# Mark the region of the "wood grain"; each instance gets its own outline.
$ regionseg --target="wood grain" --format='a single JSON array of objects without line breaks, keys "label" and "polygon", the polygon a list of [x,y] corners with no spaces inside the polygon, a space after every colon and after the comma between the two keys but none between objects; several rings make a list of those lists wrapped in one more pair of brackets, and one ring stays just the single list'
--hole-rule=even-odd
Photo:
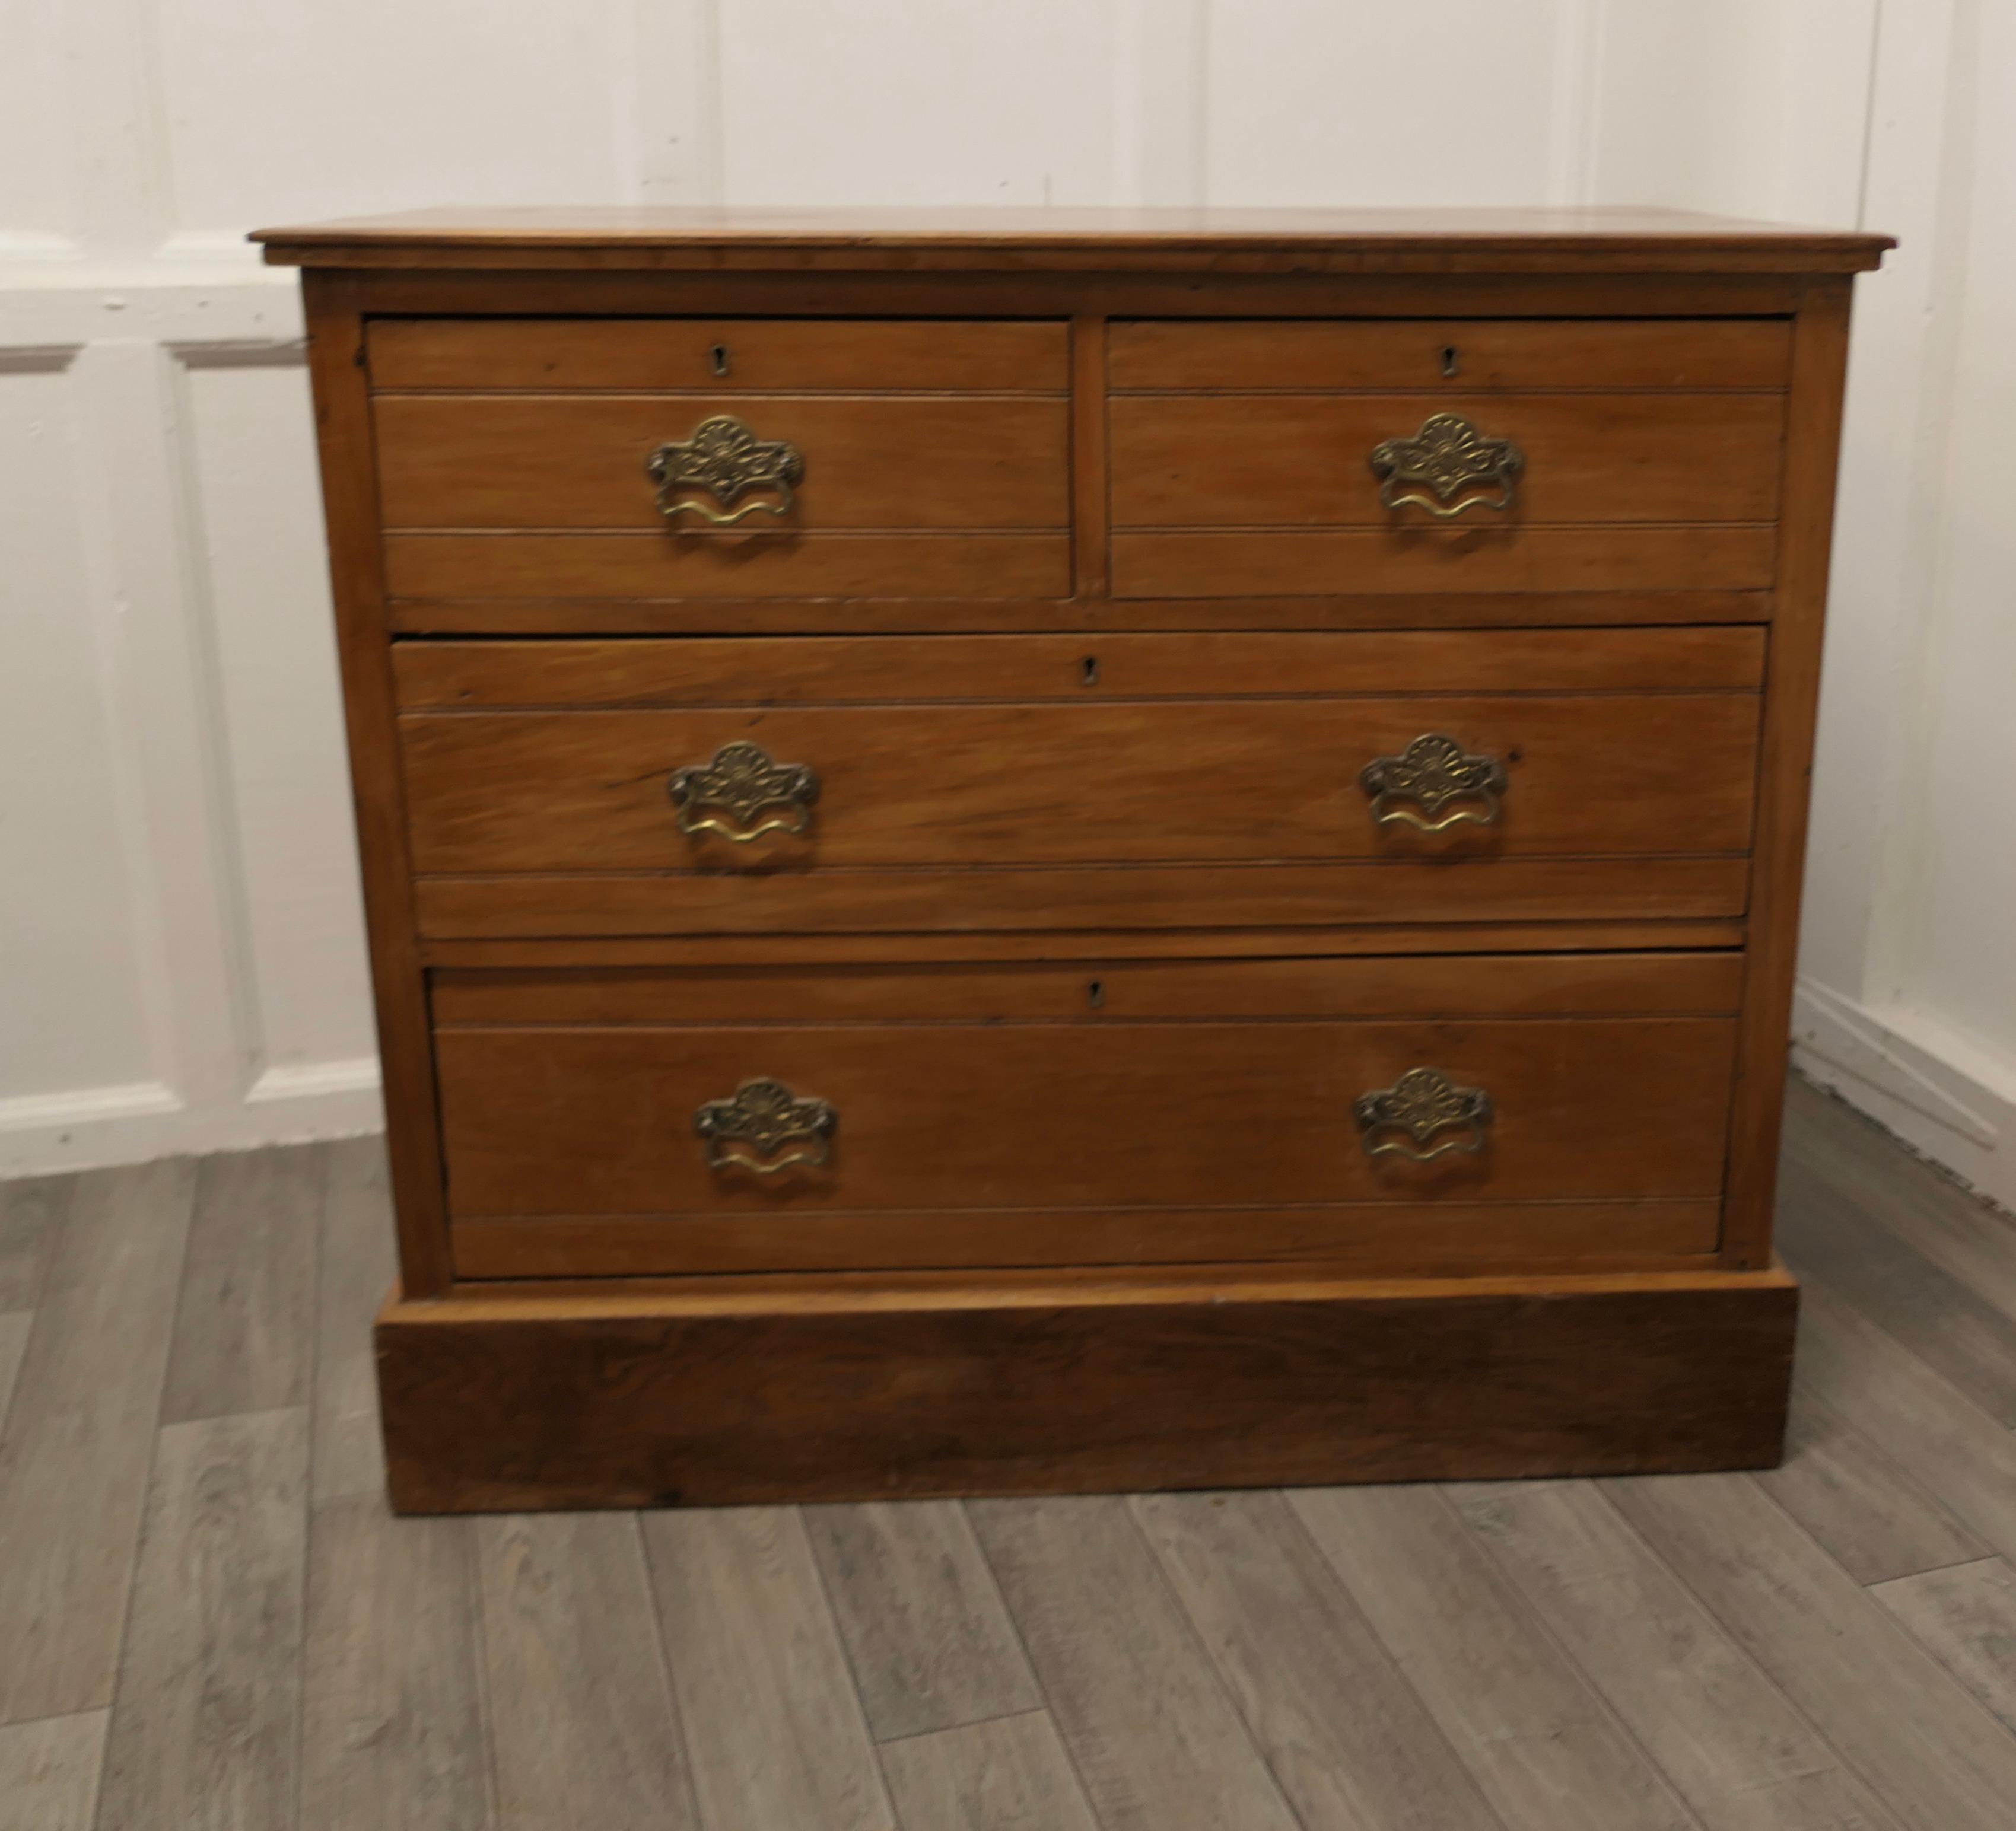
[{"label": "wood grain", "polygon": [[1876,266],[1892,239],[1859,232],[1806,229],[1667,209],[1501,208],[1207,209],[1149,207],[722,210],[682,206],[521,207],[481,209],[459,207],[254,232],[272,262],[507,268],[525,266],[875,270],[1087,268],[1099,273],[1147,267],[1235,273],[1245,266],[1276,272],[1430,270],[1435,272],[1850,271]]},{"label": "wood grain", "polygon": [[[1782,320],[1496,322],[1463,318],[1395,322],[1201,322],[1175,320],[1116,322],[1109,332],[1111,386],[1115,393],[1169,390],[1427,390],[1452,395],[1476,389],[1778,389],[1786,385],[1790,363],[1790,326]],[[1446,375],[1446,352],[1453,352],[1456,375]]]},{"label": "wood grain", "polygon": [[44,1270],[53,1240],[74,1196],[77,1178],[72,1175],[20,1179],[0,1185],[0,1313],[32,1310],[38,1300]]},{"label": "wood grain", "polygon": [[730,1278],[703,1292],[523,1293],[387,1306],[378,1325],[391,1494],[401,1510],[427,1512],[530,1505],[697,1505],[1457,1477],[1771,1465],[1780,1453],[1795,1289],[1782,1276],[1640,1272],[1550,1278],[1350,1281],[1215,1269],[1193,1279],[1005,1273],[850,1288],[821,1280],[766,1295],[763,1280]]},{"label": "wood grain", "polygon": [[1735,1010],[1742,980],[1740,957],[1720,953],[1616,952],[1221,960],[1084,960],[1072,963],[729,966],[437,970],[430,982],[437,1027],[491,1024],[694,1023],[1085,1018],[1094,1009],[1105,1022],[1240,1014],[1247,1017],[1723,1015]]},{"label": "wood grain", "polygon": [[1280,1495],[1155,1495],[1131,1503],[1255,1740],[1302,1826],[1343,1831],[1502,1831],[1501,1824],[1417,1694]]},{"label": "wood grain", "polygon": [[1777,1233],[1786,1253],[1806,1272],[1846,1300],[2005,1426],[2016,1425],[2016,1318],[1915,1250],[1906,1239],[1874,1218],[1867,1189],[1845,1189],[1816,1180],[1803,1167],[1808,1146],[1787,1165]]},{"label": "wood grain", "polygon": [[700,1823],[706,1826],[804,1826],[824,1831],[891,1831],[890,1805],[812,1554],[796,1512],[786,1508],[725,1513],[648,1515],[643,1523],[662,1630],[689,1747]]},{"label": "wood grain", "polygon": [[819,1507],[805,1511],[805,1529],[822,1570],[871,1732],[884,1742],[1040,1709],[1043,1700],[966,1516],[955,1502]]},{"label": "wood grain", "polygon": [[1080,595],[1062,605],[1056,599],[833,595],[797,600],[732,594],[697,598],[661,594],[622,598],[474,596],[389,601],[384,610],[387,628],[397,635],[679,635],[895,634],[941,636],[951,633],[1054,633],[1063,622],[1083,631],[1268,634],[1292,631],[1375,631],[1535,627],[1574,628],[1748,624],[1769,622],[1773,599],[1769,590],[1586,590],[1531,593],[1469,590],[1357,592],[1346,587],[1333,592],[1284,595],[1157,596],[1123,601]]},{"label": "wood grain", "polygon": [[1431,927],[1386,925],[1215,930],[1202,937],[1183,930],[1102,930],[826,935],[811,945],[790,934],[428,940],[420,951],[430,966],[449,973],[526,970],[544,975],[668,967],[679,968],[870,965],[889,968],[1012,962],[1089,967],[1132,962],[1177,962],[1201,958],[1255,962],[1276,956],[1381,961],[1391,967],[1403,948],[1429,969],[1459,958],[1508,952],[1534,960],[1560,953],[1587,959],[1589,950],[1696,949],[1718,976],[1725,970],[1744,939],[1741,922],[1722,919],[1546,923],[1449,923]]},{"label": "wood grain", "polygon": [[[1336,928],[1338,925],[1696,921],[1741,916],[1749,880],[1748,859],[1733,856],[1551,860],[1455,858],[1426,870],[1416,861],[1229,865],[1032,866],[999,872],[893,869],[432,876],[415,884],[421,933],[430,938],[550,938],[693,934],[995,933],[1002,931]],[[1564,928],[1560,938],[1572,948],[1582,937]]]},{"label": "wood grain", "polygon": [[1989,1548],[1834,1408],[1816,1395],[1810,1372],[1802,1380],[1795,1376],[1784,1465],[1757,1476],[1759,1484],[1859,1582],[1868,1585],[1982,1557]]},{"label": "wood grain", "polygon": [[1720,1232],[1720,1205],[1712,1199],[1642,1198],[1633,1200],[1359,1204],[1286,1207],[1024,1209],[996,1217],[963,1210],[852,1210],[844,1215],[729,1213],[625,1215],[470,1216],[452,1224],[457,1272],[470,1281],[658,1276],[923,1266],[967,1269],[1068,1264],[1152,1267],[1204,1264],[1319,1265],[1331,1272],[1431,1275],[1506,1272],[1699,1268],[1712,1261]]},{"label": "wood grain", "polygon": [[2008,1800],[2016,1782],[2016,1742],[1895,1624],[1875,1600],[1744,1477],[1728,1474],[1685,1484],[1617,1482],[1606,1489],[1622,1513],[1820,1733],[1852,1760],[1856,1772],[1886,1799],[1906,1806],[1914,1823],[1950,1831],[1993,1831],[2007,1824]]},{"label": "wood grain", "polygon": [[2006,1726],[2016,1729],[2016,1574],[2001,1558],[1991,1558],[1953,1568],[1929,1572],[1882,1585],[1874,1593],[1908,1632]]},{"label": "wood grain", "polygon": [[293,1822],[297,1798],[308,1448],[307,1413],[297,1408],[169,1424],[160,1433],[108,1741],[97,1825],[99,1831],[157,1831],[162,1825],[207,1828],[276,1826]]},{"label": "wood grain", "polygon": [[[796,533],[786,530],[711,533],[683,531],[556,533],[394,533],[384,539],[388,588],[398,597],[593,598],[664,595],[803,599],[854,595],[1067,598],[1071,588],[1070,541],[1064,533]],[[591,632],[600,626],[592,615],[560,625]]]},{"label": "wood grain", "polygon": [[81,1713],[110,1705],[142,1511],[196,1174],[185,1159],[84,1175],[55,1239],[0,1453],[0,1723]]},{"label": "wood grain", "polygon": [[409,1298],[439,1295],[451,1279],[423,983],[417,962],[402,784],[395,750],[383,556],[377,523],[376,480],[364,346],[365,322],[357,288],[343,275],[304,276],[304,293],[333,592],[378,1044],[381,1061],[402,1287]]},{"label": "wood grain", "polygon": [[339,1495],[382,1493],[383,1466],[371,1336],[372,1319],[397,1275],[384,1143],[379,1137],[335,1142],[322,1147],[326,1165],[317,1297],[311,1495],[317,1505]]},{"label": "wood grain", "polygon": [[[805,475],[786,516],[751,520],[772,538],[752,555],[776,546],[774,531],[1064,529],[1070,522],[1067,406],[1062,399],[873,395],[716,397],[426,394],[377,397],[374,404],[383,522],[387,529],[661,529],[658,492],[645,462],[667,441],[689,439],[704,419],[731,411],[763,440],[787,441],[802,455]],[[671,492],[718,513],[722,505],[702,488]],[[779,492],[769,489],[743,499],[782,504]],[[703,525],[691,516],[663,525],[674,531]]]},{"label": "wood grain", "polygon": [[1809,281],[1793,332],[1793,364],[1781,490],[1782,540],[1759,785],[1756,858],[1750,902],[1749,977],[1733,1116],[1723,1258],[1730,1267],[1754,1267],[1769,1258],[1798,942],[1813,742],[1832,533],[1850,302],[1849,281]]},{"label": "wood grain", "polygon": [[[1540,593],[1651,590],[1737,591],[1762,589],[1774,582],[1777,531],[1773,525],[1535,527],[1513,522],[1489,526],[1381,529],[1117,532],[1111,540],[1112,591],[1117,598],[1325,595],[1359,590],[1380,593],[1480,592]],[[574,584],[548,589],[591,589]]]},{"label": "wood grain", "polygon": [[883,1746],[879,1754],[887,1782],[904,1831],[1097,1831],[1093,1819],[1048,1712],[1037,1711],[908,1738]]},{"label": "wood grain", "polygon": [[[1368,859],[1413,862],[1741,853],[1749,844],[1759,702],[1747,693],[1169,700],[1161,703],[411,713],[401,718],[415,869],[420,875],[646,870],[1010,867],[1032,865]],[[819,779],[804,835],[779,831],[753,843],[682,831],[668,788],[675,768],[703,766],[731,742],[754,742],[775,761],[808,764]],[[1377,759],[1400,757],[1423,732],[1449,735],[1468,753],[1499,760],[1507,782],[1492,824],[1468,819],[1436,834],[1381,821],[1359,774]]]},{"label": "wood grain", "polygon": [[108,1711],[97,1710],[0,1725],[0,1831],[92,1831]]},{"label": "wood grain", "polygon": [[626,1515],[484,1519],[476,1524],[499,1831],[547,1831],[556,1825],[630,1826],[675,1831],[697,1826],[684,1749],[653,1617],[650,1589],[636,1521]]},{"label": "wood grain", "polygon": [[1096,1814],[1106,1826],[1166,1827],[1175,1831],[1295,1831],[1297,1819],[1247,1735],[1122,1498],[989,1502],[970,1508],[979,1539],[998,1577]]},{"label": "wood grain", "polygon": [[197,1175],[194,1207],[161,1413],[164,1423],[293,1407],[308,1401],[315,1353],[315,1293],[326,1160],[319,1151],[283,1146],[207,1157]]},{"label": "wood grain", "polygon": [[[718,394],[892,390],[1064,391],[1069,383],[1065,326],[1009,322],[803,320],[673,316],[586,323],[569,318],[380,320],[369,326],[366,347],[373,388],[559,390],[600,389]],[[722,348],[727,373],[717,374],[712,352]]]},{"label": "wood grain", "polygon": [[[454,1214],[744,1214],[895,1210],[988,1210],[1387,1202],[1405,1203],[1712,1196],[1722,1167],[1730,1024],[1711,1018],[1416,1022],[1244,1021],[1232,1015],[1216,1022],[800,1026],[480,1028],[441,1031],[437,1046]],[[829,1164],[769,1178],[713,1169],[693,1115],[758,1075],[831,1103],[839,1122]],[[1489,1094],[1496,1107],[1482,1149],[1423,1164],[1358,1149],[1352,1103],[1422,1064]],[[1264,1113],[1265,1153],[1255,1152],[1253,1127],[1225,1116]],[[1633,1114],[1658,1112],[1656,1131],[1633,1128]]]},{"label": "wood grain", "polygon": [[301,1831],[491,1831],[490,1766],[478,1651],[478,1609],[471,1523],[463,1520],[394,1521],[376,1494],[348,1494],[317,1503],[311,1517],[304,1646],[300,1804]]},{"label": "wood grain", "polygon": [[1704,1825],[1720,1831],[1894,1831],[1901,1824],[1593,1486],[1579,1482],[1459,1487],[1452,1496],[1468,1523]]},{"label": "wood grain", "polygon": [[1927,1490],[1984,1544],[2016,1556],[2016,1444],[2007,1428],[1824,1286],[1809,1286],[1800,1344],[1808,1378],[1903,1472]]},{"label": "wood grain", "polygon": [[1607,393],[1481,395],[1450,388],[1430,394],[1220,393],[1114,397],[1111,405],[1111,519],[1115,529],[1434,527],[1424,510],[1385,507],[1368,455],[1386,440],[1411,438],[1438,412],[1460,415],[1489,437],[1510,439],[1522,454],[1514,510],[1470,509],[1468,517],[1490,527],[1502,521],[1522,528],[1579,524],[1770,522],[1777,515],[1785,401],[1775,394]]},{"label": "wood grain", "polygon": [[32,1314],[23,1311],[0,1315],[0,1434],[4,1434],[16,1376],[25,1353],[33,1320]]},{"label": "wood grain", "polygon": [[1469,1534],[1445,1498],[1424,1489],[1319,1490],[1291,1497],[1291,1504],[1510,1831],[1695,1831],[1695,1822],[1663,1776],[1618,1725]]},{"label": "wood grain", "polygon": [[1597,640],[1573,629],[1204,632],[1177,635],[1106,632],[1089,646],[1082,635],[935,636],[929,641],[862,636],[832,638],[439,641],[397,644],[391,660],[402,710],[867,703],[884,706],[909,701],[1147,699],[1398,693],[1463,696],[1487,693],[1756,689],[1763,680],[1766,635],[1754,627],[1608,629]]}]

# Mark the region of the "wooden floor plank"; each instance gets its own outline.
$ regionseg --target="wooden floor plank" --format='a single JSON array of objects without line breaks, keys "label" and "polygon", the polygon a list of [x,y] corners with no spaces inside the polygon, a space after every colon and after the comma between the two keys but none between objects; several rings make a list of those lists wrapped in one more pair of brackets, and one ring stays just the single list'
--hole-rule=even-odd
[{"label": "wooden floor plank", "polygon": [[881,1741],[1040,1709],[1042,1696],[963,1507],[951,1501],[809,1507],[803,1513],[808,1537],[823,1570],[873,1735]]},{"label": "wooden floor plank", "polygon": [[27,1347],[33,1321],[32,1313],[26,1311],[0,1315],[0,1441],[3,1440],[14,1385]]},{"label": "wooden floor plank", "polygon": [[1931,1173],[1899,1153],[1888,1173],[1844,1173],[1829,1133],[1805,1127],[1791,1135],[1780,1167],[1777,1238],[1795,1272],[1845,1297],[2006,1426],[2016,1424],[2016,1320],[1928,1257],[1880,1215],[1896,1208],[1913,1179]]},{"label": "wooden floor plank", "polygon": [[1422,1703],[1280,1495],[1263,1492],[1228,1495],[1175,1494],[1140,1497],[1133,1507],[1276,1778],[1306,1831],[1499,1831],[1500,1822]]},{"label": "wooden floor plank", "polygon": [[1039,1710],[921,1735],[891,1743],[880,1750],[881,1761],[902,1831],[1098,1831],[1049,1713]]},{"label": "wooden floor plank", "polygon": [[1803,1293],[1801,1343],[1807,1379],[1897,1466],[1934,1496],[1976,1539],[2002,1554],[2016,1558],[2016,1439],[1994,1419],[1855,1308],[1823,1289],[1810,1288]]},{"label": "wooden floor plank", "polygon": [[95,1808],[108,1711],[96,1710],[0,1727],[0,1831],[90,1831]]},{"label": "wooden floor plank", "polygon": [[1708,1831],[1895,1831],[1896,1820],[1600,1492],[1585,1481],[1463,1486],[1450,1494],[1466,1520]]},{"label": "wooden floor plank", "polygon": [[1852,1190],[1872,1218],[2011,1319],[2016,1321],[2016,1219],[2002,1213],[1908,1152],[1874,1121],[1795,1076],[1789,1088],[1787,1160],[1828,1188]]},{"label": "wooden floor plank", "polygon": [[[1784,1464],[1755,1477],[1765,1490],[1860,1582],[1867,1585],[1978,1559],[1989,1549],[1813,1389],[1809,1362],[1802,1354],[1795,1380]],[[1802,1319],[1802,1344],[1813,1332],[1811,1321]]]},{"label": "wooden floor plank", "polygon": [[1820,1732],[1913,1831],[2007,1831],[2016,1786],[2016,1741],[1906,1634],[1884,1609],[1744,1475],[1606,1481],[1604,1488],[1624,1515]]},{"label": "wooden floor plank", "polygon": [[891,1812],[862,1707],[811,1547],[797,1510],[784,1507],[646,1513],[643,1523],[664,1640],[689,1749],[700,1823],[706,1831],[887,1831]]},{"label": "wooden floor plank", "polygon": [[556,1828],[633,1827],[637,1831],[684,1831],[695,1823],[682,1744],[661,1649],[635,1515],[627,1513],[488,1516],[476,1521],[499,1831],[556,1831]]},{"label": "wooden floor plank", "polygon": [[1447,1500],[1435,1488],[1415,1487],[1305,1490],[1291,1502],[1510,1831],[1690,1831],[1698,1822],[1550,1638]]},{"label": "wooden floor plank", "polygon": [[77,1180],[74,1175],[57,1175],[21,1179],[0,1184],[0,1313],[29,1311],[36,1308],[52,1244],[74,1196]]},{"label": "wooden floor plank", "polygon": [[109,1706],[143,1505],[195,1173],[186,1160],[84,1175],[50,1249],[40,1302],[16,1382],[0,1464],[0,1723],[74,1714]]},{"label": "wooden floor plank", "polygon": [[344,1495],[316,1505],[311,1514],[304,1637],[300,1826],[302,1831],[488,1831],[493,1819],[481,1678],[473,1522],[465,1517],[394,1520],[380,1495]]},{"label": "wooden floor plank", "polygon": [[162,1412],[164,1423],[304,1405],[308,1399],[314,1340],[314,1281],[326,1162],[322,1146],[292,1146],[213,1156],[201,1163]]},{"label": "wooden floor plank", "polygon": [[1296,1820],[1252,1742],[1124,1498],[1089,1497],[968,1503],[979,1538],[995,1572],[1096,1815],[1108,1831],[1292,1831]]},{"label": "wooden floor plank", "polygon": [[311,1499],[316,1502],[351,1494],[383,1495],[384,1486],[383,1456],[379,1422],[372,1322],[397,1273],[383,1139],[374,1136],[328,1144],[317,1288]]},{"label": "wooden floor plank", "polygon": [[295,1408],[169,1425],[160,1435],[106,1756],[97,1831],[157,1831],[164,1825],[203,1831],[292,1825],[296,1799],[308,1459],[307,1412]]},{"label": "wooden floor plank", "polygon": [[2016,1732],[2016,1570],[1997,1556],[1967,1565],[1907,1577],[1881,1585],[1873,1592],[1920,1644],[2008,1728]]}]

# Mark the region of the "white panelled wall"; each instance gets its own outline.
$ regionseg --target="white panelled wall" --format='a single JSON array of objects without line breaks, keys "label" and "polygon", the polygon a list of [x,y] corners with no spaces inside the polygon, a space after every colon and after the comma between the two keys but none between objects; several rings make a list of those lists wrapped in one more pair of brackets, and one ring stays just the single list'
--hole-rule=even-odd
[{"label": "white panelled wall", "polygon": [[1662,203],[1896,232],[1906,245],[1860,293],[1798,1031],[1806,1066],[2005,1202],[2016,1202],[2016,9],[1978,0],[1454,0],[1407,9],[1358,0],[351,0],[340,8],[254,6],[244,0],[0,0],[0,1174],[371,1128],[379,1117],[297,308],[290,275],[262,271],[239,238],[254,225],[441,203]]}]

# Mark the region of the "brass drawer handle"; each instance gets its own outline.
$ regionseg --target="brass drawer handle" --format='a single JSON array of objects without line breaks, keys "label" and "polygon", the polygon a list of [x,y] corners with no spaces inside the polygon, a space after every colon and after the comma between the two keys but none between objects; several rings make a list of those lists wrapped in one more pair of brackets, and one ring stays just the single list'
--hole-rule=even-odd
[{"label": "brass drawer handle", "polygon": [[[1368,1157],[1395,1154],[1424,1163],[1452,1153],[1476,1153],[1483,1150],[1495,1115],[1492,1100],[1485,1089],[1459,1085],[1439,1070],[1422,1066],[1404,1072],[1392,1087],[1368,1091],[1357,1098],[1352,1110]],[[1433,1143],[1438,1133],[1455,1133]]]},{"label": "brass drawer handle", "polygon": [[[746,1169],[762,1175],[774,1175],[794,1165],[822,1166],[828,1162],[830,1141],[837,1128],[837,1113],[828,1102],[815,1097],[796,1095],[787,1085],[772,1077],[756,1077],[743,1081],[731,1098],[705,1102],[694,1110],[694,1132],[708,1143],[710,1169]],[[802,1148],[787,1149],[804,1140]]]},{"label": "brass drawer handle", "polygon": [[1497,822],[1508,779],[1503,761],[1489,754],[1467,753],[1453,737],[1432,732],[1417,737],[1398,755],[1374,758],[1361,769],[1358,783],[1370,800],[1372,815],[1379,825],[1403,823],[1432,833],[1466,821],[1489,826]]},{"label": "brass drawer handle", "polygon": [[[761,746],[743,739],[725,744],[706,764],[683,766],[673,771],[667,783],[669,797],[677,810],[679,828],[683,833],[718,833],[736,844],[747,844],[775,829],[800,835],[806,831],[821,786],[817,772],[807,764],[778,764]],[[789,809],[760,821],[757,818],[766,809]],[[705,810],[719,809],[729,817],[724,819]]]},{"label": "brass drawer handle", "polygon": [[[1453,518],[1480,505],[1503,512],[1514,506],[1517,482],[1525,462],[1524,452],[1509,439],[1488,436],[1459,414],[1438,413],[1429,417],[1414,436],[1383,441],[1369,454],[1371,469],[1381,480],[1378,500],[1388,509],[1410,504],[1421,506],[1438,518]],[[1453,502],[1460,492],[1495,484],[1497,494],[1469,494]],[[1409,486],[1425,486],[1427,494]]]},{"label": "brass drawer handle", "polygon": [[[647,473],[658,485],[657,509],[666,520],[689,511],[717,526],[729,526],[757,512],[782,516],[794,506],[793,486],[802,480],[806,466],[802,453],[787,441],[761,440],[746,423],[732,415],[719,415],[703,420],[688,441],[667,442],[653,451],[645,464]],[[690,488],[707,491],[729,513],[723,513],[689,498],[675,497],[675,491]],[[757,500],[736,509],[733,505],[751,489],[773,488],[780,493],[780,501]]]}]

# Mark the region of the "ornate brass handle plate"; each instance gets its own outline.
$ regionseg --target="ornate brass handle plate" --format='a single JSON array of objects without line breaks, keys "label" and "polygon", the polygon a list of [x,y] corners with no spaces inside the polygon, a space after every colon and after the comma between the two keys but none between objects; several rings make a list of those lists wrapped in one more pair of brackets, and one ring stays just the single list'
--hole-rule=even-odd
[{"label": "ornate brass handle plate", "polygon": [[[692,513],[716,526],[730,526],[756,513],[786,516],[794,506],[794,486],[803,480],[806,465],[802,453],[787,441],[761,440],[747,424],[733,415],[719,415],[703,420],[688,441],[667,442],[653,451],[645,464],[647,473],[658,485],[657,508],[667,521],[682,513]],[[779,491],[779,500],[758,499],[736,509],[733,505],[752,490],[767,488]],[[726,513],[678,492],[691,489],[710,492]]]},{"label": "ornate brass handle plate", "polygon": [[1405,823],[1426,832],[1438,832],[1463,821],[1491,826],[1498,821],[1508,779],[1503,761],[1488,754],[1467,753],[1453,738],[1432,732],[1417,737],[1399,755],[1373,758],[1359,772],[1359,785],[1370,799],[1373,818],[1379,825]]},{"label": "ornate brass handle plate", "polygon": [[[1417,505],[1438,518],[1453,518],[1477,506],[1504,511],[1514,506],[1517,482],[1525,462],[1522,451],[1509,439],[1489,436],[1460,414],[1438,413],[1429,417],[1414,436],[1382,441],[1370,454],[1370,468],[1381,480],[1378,499],[1386,509]],[[1495,486],[1496,494],[1483,493],[1485,486]]]},{"label": "ornate brass handle plate", "polygon": [[1392,1087],[1366,1092],[1354,1102],[1353,1114],[1360,1131],[1362,1145],[1367,1156],[1399,1155],[1416,1162],[1425,1162],[1450,1153],[1478,1153],[1484,1148],[1494,1116],[1492,1100],[1485,1089],[1460,1085],[1438,1069],[1419,1066],[1402,1074]]},{"label": "ornate brass handle plate", "polygon": [[830,1142],[837,1128],[837,1112],[827,1101],[812,1096],[800,1097],[783,1082],[767,1077],[743,1080],[731,1098],[705,1102],[694,1110],[695,1134],[707,1142],[710,1169],[745,1169],[762,1175],[775,1175],[795,1165],[823,1166],[828,1161]]},{"label": "ornate brass handle plate", "polygon": [[706,764],[683,766],[672,772],[667,786],[681,832],[689,835],[712,831],[736,844],[747,844],[776,829],[800,835],[806,831],[821,787],[817,772],[807,764],[777,764],[760,745],[737,739],[722,746]]}]

